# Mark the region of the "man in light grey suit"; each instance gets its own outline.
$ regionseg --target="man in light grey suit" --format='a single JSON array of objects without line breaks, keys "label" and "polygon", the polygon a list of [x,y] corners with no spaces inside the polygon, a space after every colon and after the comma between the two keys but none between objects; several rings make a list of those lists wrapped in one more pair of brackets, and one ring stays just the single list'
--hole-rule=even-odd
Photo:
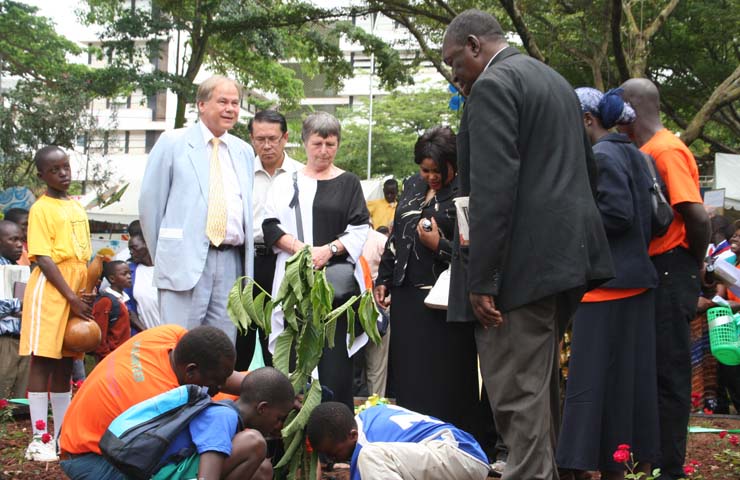
[{"label": "man in light grey suit", "polygon": [[253,249],[252,216],[253,150],[247,143],[227,133],[237,122],[242,95],[240,86],[233,80],[220,76],[214,76],[203,82],[196,93],[200,121],[193,126],[164,133],[151,151],[142,183],[139,205],[140,220],[145,240],[154,261],[154,283],[159,291],[160,316],[162,323],[180,324],[188,329],[207,324],[220,328],[234,340],[236,331],[226,312],[228,293],[236,279],[242,275],[252,275]]}]

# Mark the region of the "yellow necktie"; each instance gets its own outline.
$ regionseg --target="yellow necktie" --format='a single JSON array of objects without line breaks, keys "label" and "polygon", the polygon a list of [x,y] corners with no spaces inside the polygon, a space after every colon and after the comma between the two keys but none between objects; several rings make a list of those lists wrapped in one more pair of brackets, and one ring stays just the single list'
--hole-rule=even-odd
[{"label": "yellow necktie", "polygon": [[214,137],[211,141],[212,145],[212,151],[210,160],[209,177],[209,184],[208,207],[206,232],[207,236],[213,245],[218,246],[223,242],[226,234],[227,214],[226,202],[224,197],[223,182],[221,171],[221,166],[218,153],[220,140]]}]

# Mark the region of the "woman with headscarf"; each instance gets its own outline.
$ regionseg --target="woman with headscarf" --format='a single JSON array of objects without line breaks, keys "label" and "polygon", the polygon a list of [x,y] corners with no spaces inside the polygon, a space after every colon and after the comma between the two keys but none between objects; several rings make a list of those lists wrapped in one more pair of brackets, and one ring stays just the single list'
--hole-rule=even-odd
[{"label": "woman with headscarf", "polygon": [[600,470],[602,480],[624,479],[624,467],[613,455],[620,445],[629,445],[641,471],[650,472],[650,466],[658,460],[659,447],[654,304],[653,290],[657,285],[657,273],[648,255],[648,247],[651,237],[651,209],[650,188],[653,182],[648,172],[647,161],[652,161],[638,150],[625,135],[608,131],[616,124],[634,122],[634,111],[623,101],[620,89],[604,93],[592,88],[578,88],[576,92],[581,103],[585,128],[592,144],[598,169],[596,200],[607,235],[616,273],[615,278],[585,295],[574,319],[568,379],[562,424],[556,458],[559,467],[578,478],[586,471]]},{"label": "woman with headscarf", "polygon": [[453,201],[457,188],[456,174],[457,166],[456,136],[449,127],[438,126],[428,130],[416,141],[413,160],[419,165],[419,172],[406,180],[395,214],[392,231],[381,261],[374,294],[377,302],[383,306],[390,306],[391,328],[389,363],[392,390],[399,405],[415,411],[434,416],[469,431],[476,427],[473,413],[478,403],[477,359],[473,323],[446,323],[446,311],[428,308],[423,301],[439,276],[450,264],[455,223],[457,216]]},{"label": "woman with headscarf", "polygon": [[[341,305],[353,294],[359,294],[364,288],[364,277],[359,261],[369,228],[369,215],[358,177],[337,167],[334,162],[341,141],[341,126],[336,118],[325,112],[317,112],[308,116],[303,123],[302,138],[307,156],[306,166],[292,175],[280,175],[273,182],[268,193],[263,231],[266,245],[278,254],[272,290],[275,297],[285,274],[285,264],[288,258],[308,244],[311,248],[314,269],[321,269],[331,263],[348,263],[351,286],[342,298],[338,298],[335,290],[334,307]],[[363,333],[358,335],[351,349],[341,341],[347,335],[347,321],[337,321],[335,348],[325,348],[318,368],[320,383],[333,391],[335,400],[354,408],[352,395],[353,367],[351,356],[367,342],[367,335]],[[277,337],[283,331],[283,312],[276,309],[273,313],[269,348],[273,353]]]}]

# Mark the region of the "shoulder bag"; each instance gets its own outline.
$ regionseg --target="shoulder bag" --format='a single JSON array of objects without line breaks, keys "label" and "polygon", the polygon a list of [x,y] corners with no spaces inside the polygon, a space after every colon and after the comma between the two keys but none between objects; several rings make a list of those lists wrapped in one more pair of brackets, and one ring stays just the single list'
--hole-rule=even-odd
[{"label": "shoulder bag", "polygon": [[650,188],[651,210],[651,224],[653,237],[661,237],[666,234],[674,218],[674,213],[672,207],[664,195],[658,180],[658,176],[654,167],[652,157],[640,151],[647,165],[648,173],[653,182]]},{"label": "shoulder bag", "polygon": [[[337,303],[343,303],[349,299],[352,295],[359,294],[359,288],[356,280],[354,276],[354,265],[347,260],[346,257],[342,258],[331,257],[325,268],[325,273],[327,281],[331,284],[334,289],[334,301]],[[298,240],[304,241],[301,211],[300,209],[298,183],[297,182],[297,172],[293,172],[293,177],[294,195],[289,205],[295,211],[297,234]]]}]

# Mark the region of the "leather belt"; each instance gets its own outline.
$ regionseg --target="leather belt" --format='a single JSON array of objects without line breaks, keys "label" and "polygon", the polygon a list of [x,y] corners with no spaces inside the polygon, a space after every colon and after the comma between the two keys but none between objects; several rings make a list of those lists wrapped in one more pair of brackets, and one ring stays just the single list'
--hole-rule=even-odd
[{"label": "leather belt", "polygon": [[71,460],[79,455],[72,454],[68,452],[64,451],[61,451],[59,455],[59,459],[63,461],[66,461]]},{"label": "leather belt", "polygon": [[239,246],[228,244],[222,244],[218,246],[211,244],[210,243],[209,248],[212,249],[220,251],[225,251],[229,250],[233,248],[237,248]]},{"label": "leather belt", "polygon": [[255,256],[276,256],[276,255],[271,248],[269,248],[264,244],[255,244],[254,246]]}]

